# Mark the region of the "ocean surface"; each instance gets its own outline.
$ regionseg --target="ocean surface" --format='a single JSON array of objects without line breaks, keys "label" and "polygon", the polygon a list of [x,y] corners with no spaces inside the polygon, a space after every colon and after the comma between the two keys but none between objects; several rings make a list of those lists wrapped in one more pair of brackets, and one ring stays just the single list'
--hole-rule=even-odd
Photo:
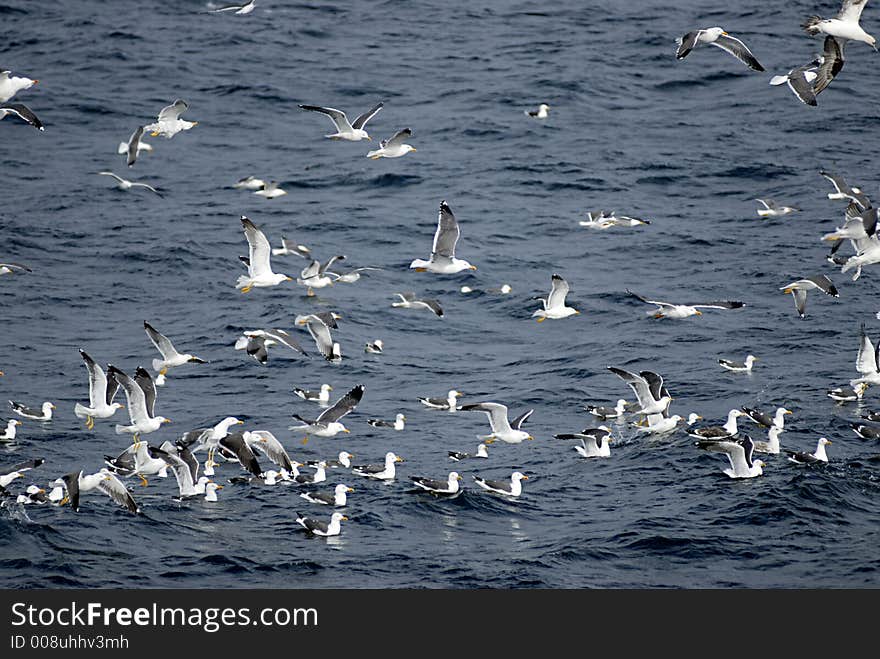
[{"label": "ocean surface", "polygon": [[[79,469],[95,471],[130,442],[113,427],[129,420],[125,409],[88,431],[72,410],[89,395],[79,348],[130,373],[158,356],[141,327],[146,319],[184,350],[210,361],[174,369],[159,392],[156,411],[174,421],[144,438],[157,445],[232,414],[279,437],[296,461],[332,457],[345,448],[361,463],[379,462],[389,449],[406,458],[390,484],[332,470],[325,487],[343,481],[353,487],[340,537],[312,538],[295,522],[297,512],[327,519],[331,511],[302,500],[297,487],[227,482],[243,473],[235,463],[218,468],[219,501],[177,503],[175,479],[126,480],[143,512],[133,516],[99,493],[84,494],[78,515],[66,507],[10,505],[0,510],[0,587],[561,588],[880,587],[880,445],[855,436],[848,423],[880,402],[871,388],[860,405],[834,403],[825,392],[854,378],[859,324],[880,339],[877,265],[854,282],[828,262],[820,236],[842,223],[844,207],[818,170],[836,171],[871,196],[878,194],[876,91],[880,85],[880,58],[867,44],[849,43],[844,69],[811,109],[768,80],[818,55],[822,42],[800,30],[805,15],[837,13],[838,2],[605,1],[511,2],[289,2],[260,0],[250,15],[210,14],[204,2],[0,1],[0,67],[41,81],[15,97],[42,118],[43,133],[10,116],[0,123],[0,259],[26,263],[34,272],[0,278],[2,426],[12,414],[5,400],[58,405],[52,422],[24,421],[16,441],[0,445],[0,466],[39,456],[47,462],[10,487],[15,492]],[[725,456],[699,450],[682,430],[662,438],[639,436],[629,422],[615,424],[610,458],[585,460],[555,435],[599,424],[582,406],[634,398],[607,366],[660,372],[674,398],[670,411],[721,423],[731,407],[789,408],[782,448],[813,451],[820,435],[832,439],[828,465],[803,466],[769,455],[763,477],[738,481],[724,476]],[[321,260],[343,253],[346,267],[373,266],[358,282],[321,289],[310,299],[295,281],[242,294],[234,288],[247,247],[238,218],[248,215],[277,247],[282,236],[309,246]],[[483,413],[431,411],[416,400],[456,388],[466,401],[507,403],[512,415],[535,408],[526,426],[536,441],[490,445],[488,460],[451,463],[448,450],[473,451],[489,425]],[[294,413],[314,417],[321,409],[292,395],[293,386],[315,389],[326,381],[337,396],[362,383],[365,398],[344,421],[352,433],[308,441],[288,430]],[[442,275],[409,271],[410,260],[429,256],[440,200],[447,200],[462,227],[457,255],[479,266],[466,274]],[[144,137],[154,148],[128,169],[116,145],[179,97],[198,126],[172,139]],[[677,62],[675,37],[714,24],[743,39],[768,70],[758,74],[717,48],[702,46]],[[313,355],[309,359],[275,346],[265,367],[232,346],[242,330],[270,327],[288,329]],[[328,105],[358,115],[380,100],[386,104],[367,126],[373,143],[327,141],[331,121],[296,105]],[[654,320],[626,290],[668,301],[743,300],[747,306],[680,320]],[[325,363],[294,316],[315,311],[338,311],[342,363]],[[537,324],[531,317],[555,272],[567,278],[579,316]],[[803,321],[780,286],[818,272],[828,274],[841,291],[838,299],[810,291]],[[458,468],[465,491],[450,501],[412,492],[409,475],[443,476]],[[577,226],[587,211],[599,208],[650,219],[651,225],[597,232]],[[519,500],[504,500],[476,488],[471,475],[506,479],[514,469],[530,475]],[[367,160],[366,151],[405,126],[417,151],[399,159]],[[247,174],[278,181],[289,194],[271,201],[231,186]],[[396,292],[439,298],[446,315],[391,307]],[[769,197],[802,209],[788,217],[759,219],[755,197]],[[163,194],[118,190],[102,169],[155,185]],[[748,352],[760,358],[751,374],[724,371],[718,358],[743,359]],[[370,427],[367,418],[392,419],[398,411],[408,417],[404,432]],[[275,258],[274,269],[296,276],[307,262],[294,255]],[[880,8],[869,4],[861,21],[868,32],[880,33]],[[543,122],[523,114],[543,101],[552,109]],[[745,419],[739,426],[758,440],[766,433]],[[384,353],[365,354],[363,345],[379,337]],[[488,292],[507,282],[510,294]]]}]

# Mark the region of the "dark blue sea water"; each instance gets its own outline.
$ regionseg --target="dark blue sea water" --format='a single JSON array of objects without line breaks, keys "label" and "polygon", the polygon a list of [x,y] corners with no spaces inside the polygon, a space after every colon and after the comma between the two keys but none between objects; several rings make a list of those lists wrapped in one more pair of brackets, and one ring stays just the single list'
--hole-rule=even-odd
[{"label": "dark blue sea water", "polygon": [[[854,282],[824,260],[828,248],[818,239],[844,219],[819,169],[836,171],[876,195],[878,55],[865,44],[849,44],[845,69],[810,109],[768,79],[812,58],[822,46],[798,27],[806,14],[834,15],[837,2],[580,2],[289,2],[261,0],[249,16],[205,14],[203,2],[0,1],[0,66],[41,81],[16,97],[44,121],[43,134],[10,117],[0,123],[0,258],[28,263],[34,272],[1,279],[0,398],[59,406],[51,423],[24,422],[18,440],[0,449],[0,465],[39,456],[47,462],[16,484],[45,483],[76,469],[96,470],[129,442],[112,427],[128,418],[123,410],[88,432],[72,409],[87,398],[87,379],[77,349],[130,372],[157,356],[141,327],[145,319],[211,364],[174,369],[156,407],[174,422],[146,438],[156,445],[231,414],[280,437],[295,460],[334,456],[343,448],[372,463],[392,449],[406,459],[390,485],[344,475],[354,488],[339,538],[310,538],[294,521],[297,512],[328,516],[291,487],[228,483],[238,466],[219,468],[220,502],[176,504],[173,478],[130,485],[143,511],[134,517],[101,495],[87,494],[77,515],[67,507],[10,506],[0,511],[0,585],[10,587],[578,588],[701,587],[873,587],[880,586],[878,446],[849,430],[859,406],[835,404],[824,392],[853,378],[860,322],[880,337],[877,266]],[[731,406],[790,407],[782,447],[811,451],[822,434],[832,439],[829,465],[809,469],[770,455],[764,477],[737,482],[723,476],[724,456],[699,451],[684,432],[652,440],[618,424],[610,459],[584,460],[554,435],[596,424],[581,406],[633,396],[607,365],[659,371],[675,399],[670,410],[721,422]],[[311,300],[294,282],[241,295],[234,286],[247,247],[237,218],[248,214],[277,245],[282,234],[310,246],[319,258],[345,253],[348,266],[382,266],[355,283],[323,289]],[[489,427],[483,414],[428,411],[416,397],[444,395],[452,387],[467,393],[463,400],[506,402],[514,415],[531,407],[533,443],[492,445],[489,460],[459,464],[466,492],[449,502],[410,492],[408,475],[444,476],[452,467],[447,450],[472,450]],[[343,361],[337,365],[274,348],[265,368],[232,347],[240,330],[285,327],[310,347],[309,336],[292,325],[296,313],[339,311]],[[299,102],[329,105],[357,114],[381,99],[386,106],[367,126],[376,140],[409,125],[417,152],[395,160],[367,160],[368,144],[325,141],[329,119],[297,109]],[[364,401],[345,421],[352,434],[308,442],[287,430],[293,413],[313,415],[320,409],[291,395],[293,386],[317,388],[326,381],[337,395],[362,382]],[[447,276],[409,271],[409,260],[428,257],[440,200],[447,199],[462,227],[458,255],[479,266],[477,272]],[[115,146],[176,98],[186,99],[195,128],[154,145],[129,171]],[[768,71],[757,74],[717,48],[704,46],[676,62],[674,37],[713,24],[743,38]],[[744,300],[747,307],[679,321],[654,321],[625,289],[671,301]],[[568,279],[580,316],[538,324],[529,318],[556,271]],[[811,291],[804,321],[779,286],[821,271],[838,284],[839,300]],[[522,498],[510,503],[475,489],[471,474],[504,478],[515,468],[530,474]],[[577,226],[586,211],[600,207],[653,220],[649,226],[596,232]],[[269,201],[231,186],[250,174],[280,181],[288,195]],[[389,307],[397,291],[438,297],[447,315]],[[759,219],[753,197],[771,197],[803,209],[785,218]],[[108,169],[163,190],[122,192],[95,172]],[[761,358],[751,375],[719,368],[718,357],[741,359],[750,351]],[[365,420],[399,413],[408,415],[405,432],[371,428]],[[276,270],[296,275],[305,262],[291,255],[276,260]],[[861,21],[869,32],[880,32],[880,12],[869,4]],[[507,282],[512,294],[458,293],[462,284],[485,290]],[[523,115],[542,101],[553,107],[546,122]],[[385,353],[364,354],[363,344],[380,337]],[[880,405],[870,388],[860,409]]]}]

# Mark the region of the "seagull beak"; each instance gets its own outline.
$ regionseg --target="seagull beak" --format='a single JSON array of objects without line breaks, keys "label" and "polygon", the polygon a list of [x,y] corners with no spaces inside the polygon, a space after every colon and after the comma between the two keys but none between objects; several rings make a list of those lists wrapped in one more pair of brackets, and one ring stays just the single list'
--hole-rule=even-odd
[{"label": "seagull beak", "polygon": [[240,425],[244,425],[245,422],[241,420],[237,420],[239,421],[236,421],[236,424]]},{"label": "seagull beak", "polygon": [[161,422],[164,423],[171,423],[171,419],[166,418]]},{"label": "seagull beak", "polygon": [[530,440],[534,440],[534,437],[530,435],[528,435],[526,439]]},{"label": "seagull beak", "polygon": [[285,281],[294,281],[292,277],[287,276],[285,279]]},{"label": "seagull beak", "polygon": [[725,36],[729,36],[727,32],[723,30],[721,34]]},{"label": "seagull beak", "polygon": [[224,489],[224,486],[220,485],[216,485],[216,488],[219,489]]},{"label": "seagull beak", "polygon": [[696,311],[696,315],[703,315],[701,311],[697,310]]},{"label": "seagull beak", "polygon": [[830,440],[828,440],[826,439],[827,444],[832,444],[834,443]]},{"label": "seagull beak", "polygon": [[125,409],[125,406],[121,404],[120,405],[119,409]]},{"label": "seagull beak", "polygon": [[523,480],[527,480],[530,478],[526,475],[522,476]]},{"label": "seagull beak", "polygon": [[395,458],[395,462],[402,462],[405,460],[402,457],[398,456]]},{"label": "seagull beak", "polygon": [[470,264],[469,269],[476,271],[477,270],[477,266],[471,265]]},{"label": "seagull beak", "polygon": [[342,516],[341,519],[345,521],[349,521],[349,518],[346,516]]},{"label": "seagull beak", "polygon": [[346,492],[353,492],[355,491],[354,488],[350,487],[349,486],[346,490]]},{"label": "seagull beak", "polygon": [[346,428],[342,430],[344,431],[342,432],[348,433],[352,432],[348,429]]},{"label": "seagull beak", "polygon": [[60,500],[58,505],[61,506],[66,505],[68,502],[69,504],[69,498],[67,495]]}]

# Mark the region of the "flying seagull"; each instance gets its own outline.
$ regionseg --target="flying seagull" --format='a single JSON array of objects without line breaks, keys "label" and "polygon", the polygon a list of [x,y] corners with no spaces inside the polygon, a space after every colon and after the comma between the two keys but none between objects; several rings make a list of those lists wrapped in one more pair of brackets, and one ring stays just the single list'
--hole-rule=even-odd
[{"label": "flying seagull", "polygon": [[276,329],[267,330],[260,329],[256,330],[246,330],[236,341],[234,349],[239,350],[243,349],[259,363],[265,365],[268,360],[268,347],[276,344],[285,346],[301,354],[308,356],[307,352],[284,330]]},{"label": "flying seagull", "polygon": [[447,202],[445,200],[440,203],[437,226],[434,237],[430,260],[416,259],[412,261],[409,267],[419,272],[431,272],[443,274],[452,274],[467,270],[474,270],[478,269],[467,261],[455,258],[455,248],[460,236],[460,231],[458,223]]},{"label": "flying seagull", "polygon": [[103,369],[84,351],[80,348],[80,353],[89,375],[89,406],[84,406],[79,403],[75,404],[74,412],[77,417],[86,419],[86,427],[91,430],[94,426],[94,418],[110,418],[116,410],[122,408],[123,404],[112,402],[118,390],[119,385],[115,378],[108,378]]},{"label": "flying seagull", "polygon": [[726,300],[695,304],[680,304],[648,299],[627,289],[627,293],[645,303],[656,305],[657,309],[646,313],[657,319],[662,318],[680,319],[695,315],[702,315],[701,308],[725,309],[736,309],[744,307],[745,303],[740,301]]},{"label": "flying seagull", "polygon": [[848,40],[862,41],[877,50],[876,39],[864,31],[859,23],[862,12],[868,0],[843,0],[840,10],[835,18],[825,19],[815,15],[808,17],[801,26],[809,34],[814,36],[820,33],[841,39],[844,43]]},{"label": "flying seagull", "polygon": [[508,421],[508,407],[502,404],[491,402],[483,402],[479,403],[467,404],[460,406],[461,411],[482,411],[488,416],[492,432],[487,435],[478,436],[479,439],[488,443],[498,440],[508,443],[515,444],[520,443],[524,440],[531,440],[535,438],[526,431],[521,430],[521,426],[528,420],[534,410],[530,409],[512,421]]},{"label": "flying seagull", "polygon": [[661,414],[667,410],[672,398],[664,386],[662,377],[652,371],[642,371],[638,374],[619,368],[610,366],[606,368],[622,379],[634,392],[638,400],[640,409],[632,411],[636,414],[642,414],[646,415]]},{"label": "flying seagull", "polygon": [[143,326],[150,340],[162,356],[162,359],[152,359],[152,365],[153,369],[162,375],[166,375],[168,369],[188,363],[198,363],[202,364],[207,363],[207,361],[189,353],[182,354],[177,351],[171,341],[165,336],[159,332],[150,324],[146,321],[143,321]]},{"label": "flying seagull", "polygon": [[221,13],[230,12],[235,15],[245,15],[253,11],[256,4],[256,0],[251,0],[243,4],[231,4],[208,10],[206,13]]},{"label": "flying seagull", "polygon": [[170,105],[165,107],[160,111],[157,121],[144,126],[143,129],[151,131],[151,136],[155,137],[160,135],[169,139],[181,131],[190,129],[199,123],[180,119],[180,115],[188,109],[188,104],[181,99],[177,99]]},{"label": "flying seagull", "polygon": [[573,315],[579,315],[580,311],[566,305],[566,297],[570,291],[570,287],[568,283],[561,275],[554,273],[551,277],[551,290],[547,298],[537,297],[532,298],[542,301],[542,308],[533,312],[531,317],[536,318],[537,322],[542,322],[548,319],[561,319]]},{"label": "flying seagull", "polygon": [[264,233],[247,217],[242,215],[240,219],[249,247],[248,265],[248,275],[241,275],[237,281],[236,288],[245,293],[249,292],[253,287],[264,287],[275,286],[285,281],[292,281],[292,278],[282,273],[273,273],[270,262],[271,252],[270,244]]},{"label": "flying seagull", "polygon": [[834,297],[839,297],[838,290],[826,275],[816,275],[798,280],[780,288],[785,294],[792,293],[798,314],[801,318],[805,317],[806,296],[808,291],[816,289]]},{"label": "flying seagull", "polygon": [[322,113],[330,117],[336,128],[336,133],[326,135],[325,137],[331,139],[341,139],[351,141],[359,141],[363,139],[372,140],[364,128],[365,124],[383,107],[384,103],[380,102],[368,111],[357,117],[354,122],[350,123],[345,113],[339,110],[333,108],[310,105],[299,105],[300,108],[304,110]]},{"label": "flying seagull", "polygon": [[764,462],[760,460],[753,460],[754,444],[747,436],[740,440],[731,439],[715,440],[710,439],[697,441],[695,445],[705,450],[726,453],[731,467],[723,469],[723,473],[733,479],[746,478],[751,478],[759,476],[763,473]]},{"label": "flying seagull", "polygon": [[401,157],[411,152],[417,152],[416,148],[403,141],[412,136],[412,130],[409,128],[404,128],[396,133],[390,138],[381,141],[378,149],[369,151],[365,156],[372,159],[387,158],[396,158]]},{"label": "flying seagull", "polygon": [[687,56],[695,47],[701,44],[710,44],[718,47],[734,56],[753,70],[761,72],[765,70],[743,42],[736,38],[731,36],[721,27],[713,27],[689,32],[676,40],[679,46],[675,57],[680,60]]},{"label": "flying seagull", "polygon": [[416,297],[414,292],[395,293],[400,298],[400,302],[393,302],[391,306],[399,308],[426,308],[430,310],[439,317],[443,317],[444,313],[440,305],[438,300],[431,298],[424,298],[420,299]]},{"label": "flying seagull", "polygon": [[342,359],[339,343],[334,341],[330,330],[337,327],[334,316],[331,311],[331,314],[310,314],[296,317],[295,324],[299,326],[305,325],[316,344],[317,348],[326,361],[337,363]]},{"label": "flying seagull", "polygon": [[759,217],[773,217],[790,214],[799,210],[798,208],[792,207],[786,205],[780,206],[774,201],[771,199],[754,199],[764,206],[763,210],[758,208],[757,213]]},{"label": "flying seagull", "polygon": [[109,176],[113,178],[117,181],[117,187],[121,190],[127,191],[132,189],[134,187],[141,187],[149,190],[161,197],[161,193],[151,185],[145,183],[132,181],[125,179],[110,171],[102,171],[96,173],[99,175]]},{"label": "flying seagull", "polygon": [[300,426],[292,426],[288,429],[295,431],[303,431],[306,435],[306,442],[309,435],[324,437],[332,437],[341,432],[351,432],[339,421],[345,416],[353,411],[362,399],[365,389],[364,385],[357,385],[331,406],[327,408],[315,419],[307,419],[297,414],[291,416],[305,424]]},{"label": "flying seagull", "polygon": [[170,419],[163,416],[154,416],[154,408],[156,397],[156,391],[154,383],[148,371],[141,367],[137,368],[136,375],[134,379],[113,365],[108,365],[108,377],[113,377],[125,391],[127,402],[127,407],[130,417],[131,425],[127,426],[117,424],[115,429],[117,434],[132,433],[136,442],[140,435],[156,431],[165,423],[169,423]]},{"label": "flying seagull", "polygon": [[28,89],[40,81],[28,78],[23,76],[12,76],[10,70],[4,70],[0,72],[0,104],[5,104],[20,91]]}]

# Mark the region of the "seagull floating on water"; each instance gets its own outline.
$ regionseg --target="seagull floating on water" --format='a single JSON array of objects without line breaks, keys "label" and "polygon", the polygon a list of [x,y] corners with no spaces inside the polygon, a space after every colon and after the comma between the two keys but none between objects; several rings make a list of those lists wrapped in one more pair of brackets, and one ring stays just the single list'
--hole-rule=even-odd
[{"label": "seagull floating on water", "polygon": [[427,407],[437,409],[444,409],[453,412],[457,410],[457,398],[463,395],[462,393],[454,389],[448,391],[447,398],[425,397],[419,397],[418,400]]},{"label": "seagull floating on water", "polygon": [[31,408],[21,403],[9,400],[12,410],[18,415],[28,419],[40,421],[48,421],[52,419],[53,411],[57,407],[51,402],[47,401],[43,402],[40,408]]},{"label": "seagull floating on water", "polygon": [[293,390],[296,395],[305,400],[315,402],[324,405],[329,402],[329,393],[333,388],[328,384],[322,384],[318,391],[312,391],[299,388],[294,388]]},{"label": "seagull floating on water", "polygon": [[6,427],[0,435],[0,440],[5,441],[10,441],[15,439],[17,432],[17,426],[22,425],[22,422],[16,419],[10,419],[7,423]]},{"label": "seagull floating on water", "polygon": [[452,495],[457,494],[460,490],[460,486],[461,476],[455,471],[450,471],[446,480],[439,480],[421,476],[411,475],[410,478],[417,487],[434,495]]},{"label": "seagull floating on water", "polygon": [[753,363],[759,359],[753,355],[750,354],[746,357],[744,362],[735,361],[722,358],[717,361],[725,369],[733,371],[752,371]]},{"label": "seagull floating on water", "polygon": [[296,512],[296,522],[302,526],[313,535],[323,537],[336,536],[341,533],[341,521],[347,521],[349,518],[338,512],[334,512],[331,517],[329,522],[326,522],[312,518],[306,517]]},{"label": "seagull floating on water", "polygon": [[546,119],[549,115],[550,105],[545,103],[541,103],[536,110],[525,110],[524,113],[527,116],[537,119]]},{"label": "seagull floating on water", "polygon": [[394,421],[387,421],[376,419],[368,419],[367,423],[373,427],[382,428],[390,428],[399,431],[404,430],[406,418],[404,414],[397,413]]},{"label": "seagull floating on water", "polygon": [[512,497],[518,497],[523,493],[522,480],[526,480],[530,479],[520,471],[513,472],[509,481],[489,480],[477,475],[473,475],[474,482],[481,488],[490,492],[504,495]]},{"label": "seagull floating on water", "polygon": [[818,441],[816,450],[812,453],[806,452],[801,452],[786,450],[784,452],[789,461],[801,464],[812,464],[820,462],[827,463],[828,459],[825,447],[833,442],[824,437],[820,437]]},{"label": "seagull floating on water", "polygon": [[580,441],[580,445],[574,447],[578,454],[585,458],[602,457],[606,457],[610,456],[611,429],[604,425],[596,428],[586,428],[579,432],[575,433],[565,433],[553,435],[556,439],[565,440],[575,439]]},{"label": "seagull floating on water", "polygon": [[384,463],[380,464],[358,465],[352,467],[352,473],[378,480],[393,480],[396,475],[396,470],[395,466],[397,462],[402,462],[405,460],[390,450],[385,454]]},{"label": "seagull floating on water", "polygon": [[472,454],[466,452],[452,451],[448,452],[449,458],[454,461],[460,461],[468,459],[484,458],[488,458],[488,446],[481,442],[477,447],[476,453]]}]

